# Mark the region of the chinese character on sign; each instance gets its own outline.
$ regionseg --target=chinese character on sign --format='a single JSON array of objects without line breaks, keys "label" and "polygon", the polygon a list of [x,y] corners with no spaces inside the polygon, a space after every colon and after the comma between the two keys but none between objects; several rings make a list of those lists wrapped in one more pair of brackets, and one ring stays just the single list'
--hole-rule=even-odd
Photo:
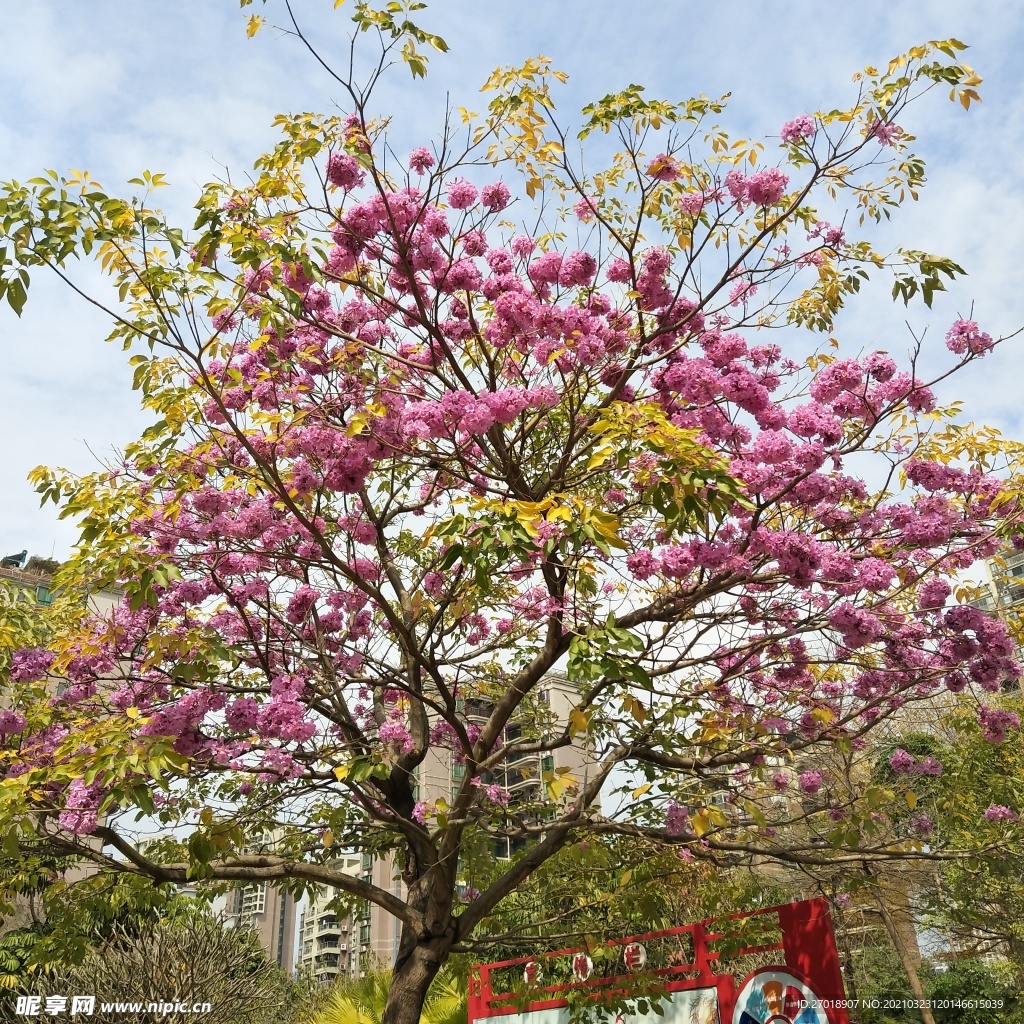
[{"label": "chinese character on sign", "polygon": [[42,1003],[42,997],[38,996],[18,996],[16,1002],[16,1015],[39,1015]]},{"label": "chinese character on sign", "polygon": [[91,1015],[94,1011],[95,1003],[95,996],[73,996],[71,1006],[71,1011],[72,1015],[80,1013],[87,1015]]},{"label": "chinese character on sign", "polygon": [[66,1010],[68,1001],[67,997],[61,996],[47,996],[45,1002],[45,1012],[48,1014],[57,1014],[62,1013]]},{"label": "chinese character on sign", "polygon": [[647,956],[645,947],[641,943],[633,942],[626,945],[623,950],[623,957],[626,968],[631,972],[638,972],[642,970],[646,964]]},{"label": "chinese character on sign", "polygon": [[593,969],[593,961],[586,953],[578,953],[573,957],[572,964],[572,969],[573,975],[576,981],[581,982],[585,981],[591,976]]},{"label": "chinese character on sign", "polygon": [[531,985],[537,983],[540,979],[542,974],[540,964],[536,961],[530,961],[525,966],[523,975],[525,983]]}]

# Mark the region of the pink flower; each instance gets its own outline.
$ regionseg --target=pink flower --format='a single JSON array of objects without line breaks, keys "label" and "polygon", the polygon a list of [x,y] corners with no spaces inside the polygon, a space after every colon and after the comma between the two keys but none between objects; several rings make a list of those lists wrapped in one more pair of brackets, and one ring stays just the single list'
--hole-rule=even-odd
[{"label": "pink flower", "polygon": [[922,812],[915,812],[911,818],[911,828],[917,834],[923,837],[931,835],[934,830],[934,825],[929,816]]},{"label": "pink flower", "polygon": [[7,735],[19,733],[23,731],[26,725],[26,717],[19,712],[11,710],[4,710],[0,712],[0,735]]},{"label": "pink flower", "polygon": [[915,762],[914,757],[900,747],[893,753],[889,759],[889,763],[892,770],[898,774],[908,774],[914,770]]},{"label": "pink flower", "polygon": [[574,211],[577,217],[585,223],[591,221],[594,217],[597,211],[596,200],[591,197],[583,197],[574,204]]},{"label": "pink flower", "polygon": [[914,773],[921,775],[938,776],[943,773],[943,766],[936,758],[929,756],[921,760],[914,769]]},{"label": "pink flower", "polygon": [[549,252],[544,254],[530,264],[528,271],[531,282],[537,287],[558,283],[563,258],[561,254],[556,252]]},{"label": "pink flower", "polygon": [[881,145],[888,146],[894,146],[897,140],[903,136],[904,132],[899,126],[888,122],[878,120],[874,120],[869,126],[868,133],[868,138],[875,138]]},{"label": "pink flower", "polygon": [[54,659],[54,655],[41,647],[21,649],[15,652],[12,658],[10,673],[10,679],[14,682],[32,682],[44,678]]},{"label": "pink flower", "polygon": [[451,182],[448,187],[448,200],[451,207],[455,209],[467,209],[475,203],[478,193],[476,187],[466,179],[459,178]]},{"label": "pink flower", "polygon": [[784,124],[780,130],[781,140],[785,143],[792,144],[813,138],[816,132],[815,119],[809,115],[804,114]]},{"label": "pink flower", "polygon": [[411,815],[412,819],[421,824],[425,824],[428,812],[428,807],[426,803],[420,801],[415,804]]},{"label": "pink flower", "polygon": [[392,747],[404,754],[408,754],[414,749],[415,743],[407,727],[403,722],[396,720],[389,720],[381,724],[378,728],[378,738],[384,746]]},{"label": "pink flower", "polygon": [[1020,729],[1020,721],[1016,713],[983,706],[979,712],[978,719],[985,739],[995,744],[1000,744],[1005,741],[1007,731],[1011,728]]},{"label": "pink flower", "polygon": [[747,178],[740,170],[734,169],[726,175],[724,183],[726,189],[738,205],[742,206],[747,200]]},{"label": "pink flower", "polygon": [[833,610],[829,616],[830,624],[840,632],[847,647],[853,650],[863,647],[878,639],[884,630],[881,621],[871,613],[847,603],[843,603]]},{"label": "pink flower", "polygon": [[676,836],[685,834],[689,828],[688,808],[671,799],[666,807],[666,829],[670,835]]},{"label": "pink flower", "polygon": [[225,716],[227,723],[234,731],[248,733],[255,729],[258,721],[259,705],[253,697],[240,697],[225,709]]},{"label": "pink flower", "polygon": [[816,794],[821,788],[823,784],[823,776],[820,771],[812,770],[803,772],[799,775],[798,782],[801,789],[806,793],[810,795]]},{"label": "pink flower", "polygon": [[756,172],[746,180],[746,196],[749,202],[765,207],[773,205],[783,197],[789,178],[779,168],[767,168]]},{"label": "pink flower", "polygon": [[1018,815],[1005,805],[991,804],[984,813],[985,819],[992,822],[999,821],[1019,821],[1020,819]]},{"label": "pink flower", "polygon": [[320,596],[320,592],[314,588],[304,584],[296,590],[289,602],[285,617],[292,623],[298,623],[304,620]]},{"label": "pink flower", "polygon": [[668,154],[661,153],[655,156],[647,168],[646,173],[655,180],[664,181],[672,181],[679,177],[679,166],[676,160]]},{"label": "pink flower", "polygon": [[327,178],[330,183],[347,191],[362,186],[365,179],[365,174],[356,158],[346,154],[336,152],[329,155],[326,173]]},{"label": "pink flower", "polygon": [[661,563],[650,550],[639,550],[629,555],[626,560],[627,568],[635,579],[645,580],[658,573]]},{"label": "pink flower", "polygon": [[959,319],[953,323],[946,335],[946,344],[948,349],[957,354],[971,353],[977,355],[986,353],[992,350],[994,346],[991,336],[981,331],[976,322]]},{"label": "pink flower", "polygon": [[410,169],[419,174],[423,174],[433,166],[435,162],[433,155],[427,147],[416,147],[410,154],[408,162]]},{"label": "pink flower", "polygon": [[487,797],[491,802],[503,807],[508,806],[510,799],[510,795],[507,790],[496,783],[488,786],[485,791]]},{"label": "pink flower", "polygon": [[877,351],[870,354],[862,360],[862,367],[872,379],[885,382],[891,379],[895,373],[897,368],[895,361],[884,352]]},{"label": "pink flower", "polygon": [[597,263],[593,256],[583,251],[572,251],[565,256],[560,265],[558,281],[563,287],[586,286],[592,282],[597,270]]},{"label": "pink flower", "polygon": [[86,785],[81,779],[73,779],[67,790],[66,809],[59,814],[58,819],[60,826],[75,834],[88,834],[97,827],[97,809],[102,801],[103,793],[97,784]]},{"label": "pink flower", "polygon": [[532,253],[536,247],[536,242],[532,237],[524,235],[514,236],[511,242],[510,247],[512,252],[515,257],[522,259],[528,258]]},{"label": "pink flower", "polygon": [[499,181],[484,186],[480,194],[483,205],[492,212],[499,212],[507,206],[510,200],[510,191],[504,183]]},{"label": "pink flower", "polygon": [[706,202],[706,196],[701,192],[692,192],[684,195],[678,200],[677,204],[680,209],[691,216],[698,216],[703,209]]},{"label": "pink flower", "polygon": [[627,283],[631,278],[631,268],[629,263],[618,257],[614,257],[608,265],[605,272],[608,281],[614,283]]}]

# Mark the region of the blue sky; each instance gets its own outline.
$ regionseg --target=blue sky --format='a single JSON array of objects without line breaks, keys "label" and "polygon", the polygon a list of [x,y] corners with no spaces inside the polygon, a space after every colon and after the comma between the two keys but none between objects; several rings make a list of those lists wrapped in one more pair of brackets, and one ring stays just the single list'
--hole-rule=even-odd
[{"label": "blue sky", "polygon": [[[435,58],[425,83],[396,70],[377,95],[380,111],[394,113],[397,149],[431,142],[447,102],[480,108],[479,86],[494,67],[542,52],[571,77],[559,101],[560,120],[569,124],[582,104],[635,81],[665,99],[732,92],[726,123],[737,134],[770,135],[795,114],[852,102],[851,73],[927,39],[955,36],[972,45],[965,58],[984,78],[982,106],[967,114],[935,93],[917,108],[910,125],[929,164],[929,183],[919,204],[903,212],[884,240],[952,256],[971,274],[929,309],[894,307],[882,289],[867,292],[840,324],[841,340],[903,352],[912,344],[906,320],[937,353],[949,321],[970,310],[991,334],[1009,333],[1024,324],[1024,184],[1018,167],[1024,147],[1024,7],[1012,0],[977,2],[864,0],[857,4],[732,0],[700,5],[682,0],[560,0],[435,0],[420,21],[449,40],[451,52]],[[279,111],[328,110],[341,99],[340,90],[294,41],[270,29],[247,41],[236,0],[179,0],[174,4],[92,0],[87,4],[34,0],[5,12],[6,46],[0,73],[0,179],[31,177],[43,169],[87,168],[112,192],[143,169],[164,172],[172,185],[159,196],[171,216],[187,223],[198,186],[227,169],[239,177],[274,140],[271,118]],[[144,427],[123,352],[104,343],[105,318],[39,274],[22,321],[0,311],[3,396],[0,406],[0,548],[64,556],[75,538],[71,524],[57,522],[52,505],[42,510],[24,477],[40,462],[87,471]],[[971,370],[942,398],[964,400],[966,416],[1024,438],[1019,408],[1024,351],[1022,338]],[[326,56],[342,53],[348,20],[329,0],[296,0],[299,19]],[[283,24],[283,2],[252,8]],[[94,271],[83,265],[80,281],[103,288]]]}]

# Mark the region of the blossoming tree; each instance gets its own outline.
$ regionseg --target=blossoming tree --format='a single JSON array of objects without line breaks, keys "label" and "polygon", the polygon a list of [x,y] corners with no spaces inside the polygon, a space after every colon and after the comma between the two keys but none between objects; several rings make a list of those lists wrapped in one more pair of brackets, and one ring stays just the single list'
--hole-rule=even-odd
[{"label": "blossoming tree", "polygon": [[[1012,529],[1016,508],[995,477],[999,439],[950,424],[918,369],[881,350],[842,355],[830,334],[836,314],[869,276],[890,275],[896,297],[930,296],[961,271],[952,261],[909,249],[882,255],[864,236],[924,182],[904,116],[909,104],[937,85],[969,107],[979,80],[960,60],[957,40],[933,42],[861,75],[852,108],[795,117],[769,143],[734,140],[713,123],[724,105],[702,97],[678,103],[650,100],[634,85],[585,107],[579,139],[612,135],[621,149],[600,172],[575,166],[553,117],[551,91],[563,77],[542,57],[493,73],[485,114],[459,110],[438,138],[402,158],[389,146],[388,121],[371,116],[372,85],[390,62],[424,73],[423,48],[445,45],[407,20],[418,4],[355,5],[355,25],[381,40],[380,62],[367,83],[343,71],[349,114],[280,116],[281,140],[246,187],[207,185],[192,233],[173,227],[148,203],[159,174],[134,181],[146,195],[121,201],[80,173],[3,186],[0,288],[18,313],[34,267],[49,266],[74,286],[73,258],[94,256],[120,289],[111,337],[132,350],[136,387],[156,420],[118,465],[84,478],[40,469],[38,488],[82,524],[81,544],[66,576],[122,587],[126,599],[110,618],[14,655],[0,811],[8,852],[29,832],[90,858],[102,871],[139,873],[160,880],[268,880],[336,886],[349,898],[374,902],[402,922],[387,1024],[415,1022],[426,988],[450,952],[468,947],[503,901],[534,869],[590,835],[624,835],[704,858],[753,853],[792,861],[914,855],[913,843],[876,826],[887,791],[868,785],[829,832],[835,853],[768,822],[756,794],[765,784],[816,792],[825,815],[830,782],[814,752],[855,745],[909,702],[971,687],[981,694],[1020,672],[1001,625],[964,602],[948,608],[954,578]],[[545,772],[531,800],[514,802],[498,780],[508,761],[576,744],[588,750],[586,772]],[[339,848],[394,856],[402,894],[331,868]],[[433,747],[466,767],[449,799],[419,799],[416,773]],[[974,321],[951,325],[945,375],[984,355],[995,343]],[[155,816],[182,839],[143,855],[128,840],[137,816]],[[545,713],[537,695],[553,670],[564,670],[575,697],[566,716]],[[246,836],[276,835],[267,851],[246,853]],[[506,861],[489,856],[499,839],[518,851]],[[725,788],[736,814],[709,799]],[[995,733],[1013,724],[984,709]]]}]

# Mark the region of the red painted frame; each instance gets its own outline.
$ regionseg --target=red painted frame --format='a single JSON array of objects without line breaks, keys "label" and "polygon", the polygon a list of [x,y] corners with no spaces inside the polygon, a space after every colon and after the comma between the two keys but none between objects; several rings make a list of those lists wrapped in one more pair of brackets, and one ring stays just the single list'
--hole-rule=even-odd
[{"label": "red painted frame", "polygon": [[[738,955],[776,950],[782,953],[774,967],[784,970],[803,983],[824,1003],[821,1010],[829,1024],[849,1024],[849,1016],[843,1005],[845,995],[840,964],[827,900],[817,898],[719,918],[713,918],[681,927],[617,940],[614,945],[648,941],[668,936],[690,933],[693,947],[693,962],[650,971],[651,976],[665,979],[665,989],[671,992],[713,987],[717,989],[722,1024],[732,1024],[736,1001],[743,986],[753,974],[738,979],[731,974],[716,974],[714,969],[719,956],[708,945],[725,934],[715,930],[716,923],[775,914],[782,934],[782,942],[742,949]],[[491,977],[495,970],[577,954],[580,949],[564,949],[537,956],[475,966],[470,973],[468,1012],[469,1023],[516,1014],[521,1008],[509,1005],[509,993],[494,994]],[[599,989],[627,976],[601,977],[571,984],[539,988],[538,997],[522,1008],[524,1012],[567,1006],[569,1002],[563,993],[584,988]],[[683,974],[692,976],[673,980],[674,976]]]}]

